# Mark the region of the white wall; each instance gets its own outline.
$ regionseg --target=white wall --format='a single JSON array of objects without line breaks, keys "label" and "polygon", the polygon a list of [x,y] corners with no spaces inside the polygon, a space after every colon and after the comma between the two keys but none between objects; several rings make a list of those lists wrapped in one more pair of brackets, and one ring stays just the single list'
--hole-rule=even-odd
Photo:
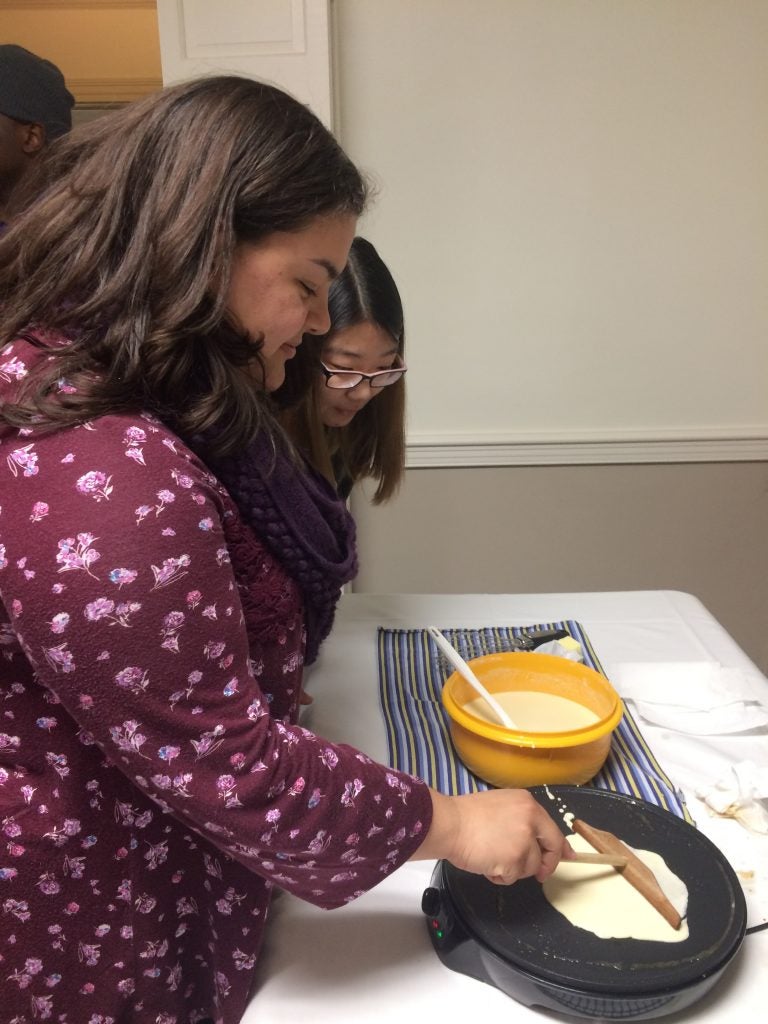
[{"label": "white wall", "polygon": [[[407,311],[410,441],[524,441],[724,439],[723,459],[768,457],[768,288],[768,58],[768,3],[761,0],[458,0],[334,0],[339,135],[348,151],[379,183],[381,195],[363,226],[389,262],[402,289]],[[739,441],[750,438],[760,442],[747,450]],[[699,458],[691,449],[680,460]]]}]

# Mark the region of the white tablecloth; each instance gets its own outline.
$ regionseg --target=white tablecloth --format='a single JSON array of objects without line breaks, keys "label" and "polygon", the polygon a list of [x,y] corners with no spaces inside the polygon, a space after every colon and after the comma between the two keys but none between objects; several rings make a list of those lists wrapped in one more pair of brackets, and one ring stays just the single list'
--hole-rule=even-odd
[{"label": "white tablecloth", "polygon": [[[350,905],[330,913],[281,893],[275,900],[254,996],[242,1024],[324,1024],[348,1019],[360,1023],[433,1019],[445,1024],[465,1024],[472,1020],[541,1021],[555,1016],[521,1006],[493,988],[446,969],[434,953],[420,908],[421,894],[429,882],[433,864],[413,861]],[[479,627],[493,625],[523,625],[572,618],[581,622],[610,677],[612,665],[646,663],[709,662],[743,671],[760,687],[768,681],[695,597],[667,591],[546,595],[344,595],[334,629],[307,681],[315,702],[306,710],[302,724],[329,739],[354,744],[378,760],[387,761],[386,736],[379,706],[375,639],[377,627]],[[747,935],[741,953],[712,992],[689,1009],[666,1019],[672,1024],[694,1020],[726,1024],[762,1015],[768,976],[768,929]],[[717,843],[744,877],[751,927],[765,920],[766,879],[759,869],[768,863],[768,839],[754,837],[736,822],[713,820],[683,786],[699,828]],[[644,727],[643,731],[667,772],[672,769]]]}]

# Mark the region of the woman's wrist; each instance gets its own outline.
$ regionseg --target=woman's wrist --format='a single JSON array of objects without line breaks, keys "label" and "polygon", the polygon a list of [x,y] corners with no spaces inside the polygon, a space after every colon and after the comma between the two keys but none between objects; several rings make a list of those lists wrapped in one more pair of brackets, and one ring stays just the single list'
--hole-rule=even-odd
[{"label": "woman's wrist", "polygon": [[453,846],[459,827],[459,809],[456,805],[456,798],[444,795],[430,787],[429,791],[432,802],[432,819],[430,827],[424,840],[410,859],[414,860],[443,859],[450,859]]}]

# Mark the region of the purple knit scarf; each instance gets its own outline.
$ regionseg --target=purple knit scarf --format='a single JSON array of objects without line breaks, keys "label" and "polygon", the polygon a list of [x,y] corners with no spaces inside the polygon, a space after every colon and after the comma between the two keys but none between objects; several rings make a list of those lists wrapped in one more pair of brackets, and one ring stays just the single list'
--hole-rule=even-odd
[{"label": "purple knit scarf", "polygon": [[354,520],[330,483],[306,463],[301,468],[281,450],[280,438],[275,438],[274,448],[270,437],[262,432],[242,455],[206,460],[236,502],[242,516],[301,589],[304,602],[307,639],[305,661],[308,665],[316,659],[320,645],[330,631],[342,585],[356,576],[357,564]]}]

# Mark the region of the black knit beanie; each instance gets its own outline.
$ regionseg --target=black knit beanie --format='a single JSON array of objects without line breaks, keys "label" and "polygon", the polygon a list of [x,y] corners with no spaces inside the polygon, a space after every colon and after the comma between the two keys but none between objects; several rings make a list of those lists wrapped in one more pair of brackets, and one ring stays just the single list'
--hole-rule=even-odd
[{"label": "black knit beanie", "polygon": [[43,124],[48,142],[65,133],[71,129],[71,110],[75,99],[67,89],[61,71],[52,63],[15,44],[2,44],[0,48],[0,113],[21,122]]}]

